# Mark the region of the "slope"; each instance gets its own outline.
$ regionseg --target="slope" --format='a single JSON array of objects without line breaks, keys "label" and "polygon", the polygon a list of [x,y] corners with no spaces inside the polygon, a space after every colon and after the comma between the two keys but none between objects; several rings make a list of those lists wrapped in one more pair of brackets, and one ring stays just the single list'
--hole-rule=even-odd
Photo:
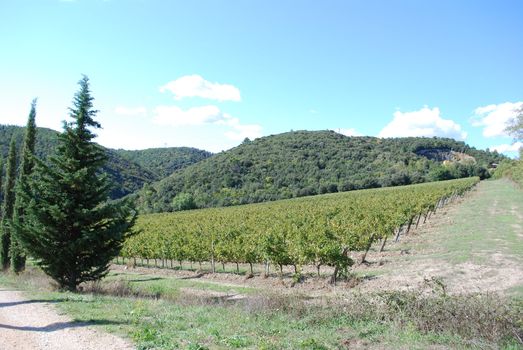
[{"label": "slope", "polygon": [[246,142],[230,150],[220,153],[177,172],[162,180],[141,190],[136,202],[143,212],[157,212],[172,211],[174,199],[189,196],[197,207],[212,207],[251,203],[325,193],[377,187],[393,186],[470,176],[489,177],[487,169],[491,163],[497,162],[506,157],[495,153],[477,150],[463,143],[451,139],[433,138],[409,138],[383,139],[372,137],[349,137],[330,131],[296,131],[261,138]]},{"label": "slope", "polygon": [[212,153],[194,148],[186,147],[168,147],[164,148],[155,148],[140,150],[125,150],[121,149],[115,150],[115,153],[129,160],[154,173],[158,179],[166,177],[176,171],[210,157]]},{"label": "slope", "polygon": [[[114,184],[110,194],[111,199],[117,199],[141,189],[145,184],[160,180],[172,169],[179,169],[196,162],[211,154],[207,152],[195,149],[181,148],[168,148],[164,149],[155,149],[139,151],[130,151],[106,149],[108,157],[107,163],[103,170]],[[36,153],[39,158],[44,159],[53,154],[58,143],[57,138],[58,132],[45,128],[38,128],[37,135]],[[0,157],[5,158],[7,154],[10,140],[14,136],[17,140],[18,148],[22,145],[24,127],[5,125],[0,125]]]}]

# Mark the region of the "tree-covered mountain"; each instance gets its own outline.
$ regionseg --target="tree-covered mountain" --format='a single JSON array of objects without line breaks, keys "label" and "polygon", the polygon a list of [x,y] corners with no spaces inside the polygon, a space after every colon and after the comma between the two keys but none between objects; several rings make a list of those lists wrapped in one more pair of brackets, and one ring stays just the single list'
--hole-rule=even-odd
[{"label": "tree-covered mountain", "polygon": [[170,147],[168,148],[155,148],[140,150],[125,150],[121,149],[115,150],[117,154],[129,160],[154,173],[157,178],[161,179],[168,176],[178,170],[186,167],[209,157],[213,154],[210,152],[194,148],[184,147]]},{"label": "tree-covered mountain", "polygon": [[[141,189],[144,184],[160,180],[174,168],[180,169],[211,155],[209,152],[183,147],[177,148],[154,149],[139,151],[130,151],[106,149],[108,160],[104,170],[114,184],[110,194],[112,199],[117,199]],[[53,154],[57,145],[57,138],[58,132],[45,128],[37,128],[36,154],[39,158],[44,159]],[[18,148],[21,148],[24,132],[24,127],[5,125],[0,125],[0,157],[6,158],[11,138],[15,136]]]},{"label": "tree-covered mountain", "polygon": [[260,138],[253,141],[247,140],[239,146],[206,159],[173,173],[165,179],[144,188],[137,197],[138,207],[144,212],[159,212],[200,207],[223,206],[258,202],[325,193],[386,186],[394,186],[436,180],[478,175],[484,178],[489,176],[488,167],[506,157],[494,152],[477,150],[465,144],[452,139],[415,137],[384,139],[372,137],[349,137],[330,131],[296,131]]}]

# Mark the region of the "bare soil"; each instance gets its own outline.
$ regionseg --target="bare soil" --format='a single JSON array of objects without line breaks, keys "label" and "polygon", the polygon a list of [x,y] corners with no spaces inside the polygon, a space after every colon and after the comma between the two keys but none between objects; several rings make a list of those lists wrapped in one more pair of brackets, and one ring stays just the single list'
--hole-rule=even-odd
[{"label": "bare soil", "polygon": [[66,316],[59,314],[52,304],[45,301],[27,299],[18,291],[0,288],[0,350],[97,350],[101,349],[108,350],[130,350],[134,348],[130,343],[116,336],[102,332],[87,324],[75,322]]}]

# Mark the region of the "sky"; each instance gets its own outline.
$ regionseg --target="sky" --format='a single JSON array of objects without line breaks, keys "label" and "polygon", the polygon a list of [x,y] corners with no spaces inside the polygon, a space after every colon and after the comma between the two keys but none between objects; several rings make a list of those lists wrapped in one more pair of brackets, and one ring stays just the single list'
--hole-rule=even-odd
[{"label": "sky", "polygon": [[82,73],[89,77],[98,120],[102,126],[96,141],[110,148],[137,149],[172,146],[188,146],[217,152],[237,146],[247,137],[251,139],[292,130],[333,130],[348,135],[365,135],[382,137],[427,136],[453,137],[479,149],[491,148],[513,156],[521,143],[516,143],[503,131],[506,124],[523,104],[523,1],[441,0],[387,0],[297,1],[203,0],[199,1],[151,0],[0,0],[0,124],[25,125],[32,98],[38,98],[36,125],[61,130]]}]

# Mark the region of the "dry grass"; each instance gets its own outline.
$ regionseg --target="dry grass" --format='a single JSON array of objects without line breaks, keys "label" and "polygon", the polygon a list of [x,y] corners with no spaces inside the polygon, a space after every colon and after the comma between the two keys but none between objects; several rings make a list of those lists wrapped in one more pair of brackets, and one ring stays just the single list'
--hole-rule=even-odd
[{"label": "dry grass", "polygon": [[451,334],[460,336],[470,345],[474,345],[479,341],[494,344],[514,343],[523,345],[523,302],[519,300],[511,300],[497,294],[450,295],[439,293],[431,295],[421,292],[404,292],[394,291],[375,294],[355,294],[347,298],[339,299],[328,298],[319,300],[309,299],[293,295],[270,294],[251,297],[242,300],[237,304],[245,310],[254,314],[276,312],[283,312],[298,317],[313,313],[317,321],[334,317],[344,317],[353,322],[364,321],[382,323],[395,323],[399,328],[413,327],[423,334]]}]

